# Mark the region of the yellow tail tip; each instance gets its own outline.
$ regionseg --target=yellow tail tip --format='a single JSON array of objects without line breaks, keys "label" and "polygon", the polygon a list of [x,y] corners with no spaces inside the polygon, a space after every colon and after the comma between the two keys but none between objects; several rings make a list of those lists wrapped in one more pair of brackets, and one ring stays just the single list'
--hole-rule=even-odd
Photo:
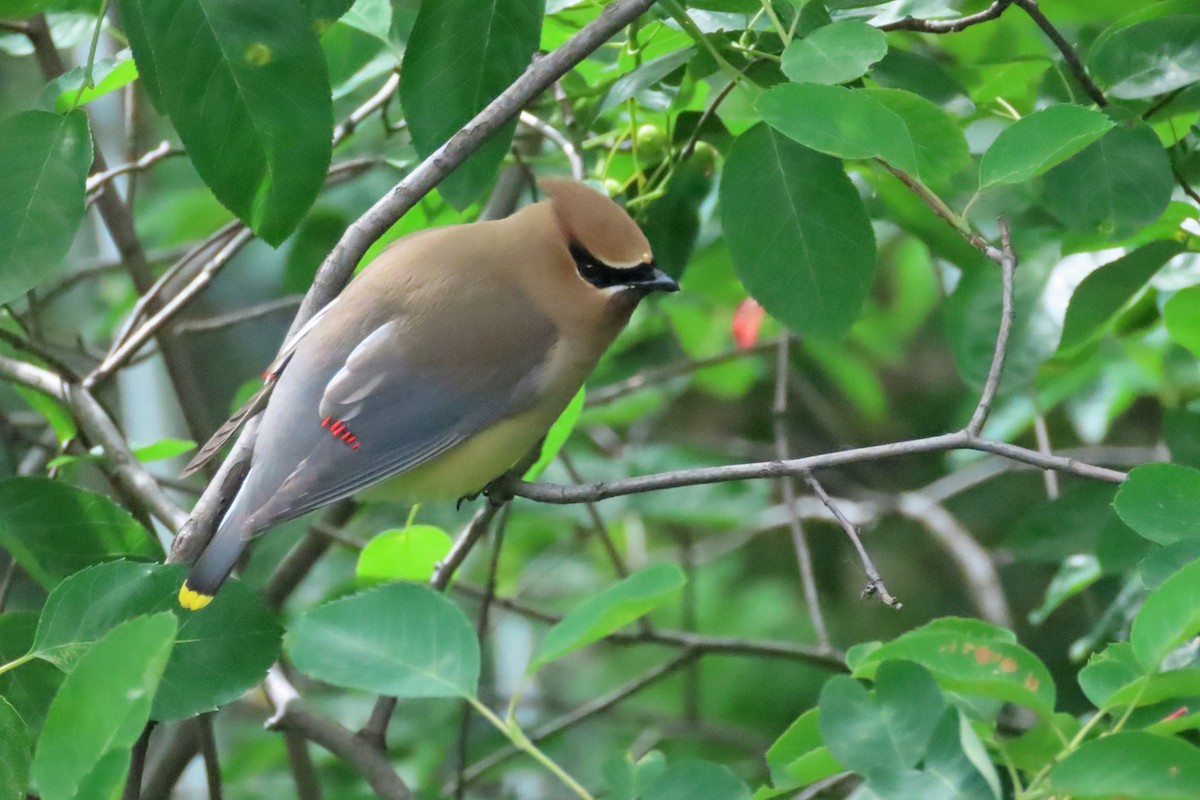
[{"label": "yellow tail tip", "polygon": [[178,601],[181,606],[186,609],[192,611],[200,610],[209,604],[212,600],[214,596],[197,592],[189,588],[185,580],[181,587],[178,596]]}]

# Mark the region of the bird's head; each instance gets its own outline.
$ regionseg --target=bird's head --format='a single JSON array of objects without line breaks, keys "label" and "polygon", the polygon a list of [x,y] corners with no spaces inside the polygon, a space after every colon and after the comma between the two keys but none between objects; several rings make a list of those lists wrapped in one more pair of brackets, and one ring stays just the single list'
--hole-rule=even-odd
[{"label": "bird's head", "polygon": [[673,292],[679,290],[678,282],[657,268],[645,235],[627,212],[609,198],[580,182],[559,178],[542,178],[538,185],[550,198],[559,227],[575,265],[578,277],[606,295],[623,297],[635,300],[650,293],[660,291]]}]

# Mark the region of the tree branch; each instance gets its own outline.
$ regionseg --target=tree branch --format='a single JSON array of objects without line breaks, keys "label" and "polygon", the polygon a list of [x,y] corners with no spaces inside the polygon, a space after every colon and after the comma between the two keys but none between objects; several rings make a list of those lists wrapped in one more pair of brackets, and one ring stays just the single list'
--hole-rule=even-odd
[{"label": "tree branch", "polygon": [[319,745],[348,763],[363,777],[379,797],[389,800],[414,800],[414,796],[383,754],[359,737],[336,722],[306,709],[299,704],[299,695],[276,666],[271,669],[264,684],[275,713],[266,723],[268,729],[292,732]]},{"label": "tree branch", "polygon": [[895,22],[879,25],[880,30],[887,31],[910,31],[934,34],[942,34],[958,32],[974,25],[992,20],[1001,16],[1013,0],[995,0],[989,7],[978,13],[951,20],[933,20],[914,18],[910,16]]},{"label": "tree branch", "polygon": [[1077,52],[1065,38],[1040,10],[1037,0],[1014,0],[1015,4],[1027,13],[1060,51],[1071,73],[1091,99],[1102,108],[1108,105],[1107,98],[1088,74]]},{"label": "tree branch", "polygon": [[972,436],[978,436],[990,413],[999,385],[1007,353],[1014,315],[1014,292],[1017,258],[1011,243],[1011,234],[1008,223],[1004,217],[1000,217],[999,221],[1002,249],[996,254],[1002,270],[1002,307],[998,333],[994,349],[992,362],[976,408],[965,430]]},{"label": "tree branch", "polygon": [[[839,672],[845,672],[844,655],[835,649],[818,647],[782,641],[746,639],[666,630],[655,628],[651,630],[617,631],[599,640],[605,643],[621,646],[645,644],[691,649],[699,654],[730,655],[792,660]],[[515,599],[497,596],[491,601],[495,607],[552,625],[561,621],[562,616],[535,607]],[[466,596],[481,600],[485,595],[484,589],[458,581],[453,589]]]},{"label": "tree branch", "polygon": [[75,384],[69,384],[50,371],[36,366],[0,355],[0,376],[51,396],[68,407],[84,435],[94,444],[101,448],[101,462],[125,492],[135,497],[156,517],[172,530],[183,523],[188,516],[168,498],[154,478],[135,457],[115,424],[102,407],[88,391]]}]

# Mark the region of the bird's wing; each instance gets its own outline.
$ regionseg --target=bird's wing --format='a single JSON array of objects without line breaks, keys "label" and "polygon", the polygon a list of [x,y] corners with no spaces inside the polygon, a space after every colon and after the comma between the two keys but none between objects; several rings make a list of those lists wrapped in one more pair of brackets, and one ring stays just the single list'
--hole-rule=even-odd
[{"label": "bird's wing", "polygon": [[298,516],[400,472],[419,466],[496,422],[525,410],[536,397],[543,369],[556,338],[556,327],[524,294],[511,287],[491,286],[463,290],[434,310],[411,316],[404,314],[376,326],[341,358],[323,362],[311,340],[301,344],[283,375],[266,413],[259,441],[265,445],[261,458],[257,454],[245,488],[261,499],[255,528]]}]

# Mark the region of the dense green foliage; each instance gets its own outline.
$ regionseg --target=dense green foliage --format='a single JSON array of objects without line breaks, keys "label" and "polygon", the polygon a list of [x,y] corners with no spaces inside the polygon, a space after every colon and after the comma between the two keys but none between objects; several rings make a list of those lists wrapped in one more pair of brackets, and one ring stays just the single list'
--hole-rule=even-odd
[{"label": "dense green foliage", "polygon": [[[1194,800],[1200,793],[1200,194],[1200,8],[1194,0],[661,0],[588,53],[524,109],[488,104],[579,32],[638,0],[0,0],[0,696],[0,798],[166,798],[198,752],[228,798],[490,798],[979,800],[1107,797]],[[536,462],[510,504],[403,508],[365,498],[267,532],[211,606],[189,614],[174,601],[184,568],[161,562],[207,477],[175,478],[182,459],[256,388],[304,291],[326,292],[341,251],[365,264],[389,241],[415,231],[503,214],[538,197],[532,177],[575,172],[626,205],[684,291],[646,303],[551,434]],[[482,110],[502,125],[404,216],[367,210]],[[388,230],[364,253],[334,248],[347,230]]]}]

